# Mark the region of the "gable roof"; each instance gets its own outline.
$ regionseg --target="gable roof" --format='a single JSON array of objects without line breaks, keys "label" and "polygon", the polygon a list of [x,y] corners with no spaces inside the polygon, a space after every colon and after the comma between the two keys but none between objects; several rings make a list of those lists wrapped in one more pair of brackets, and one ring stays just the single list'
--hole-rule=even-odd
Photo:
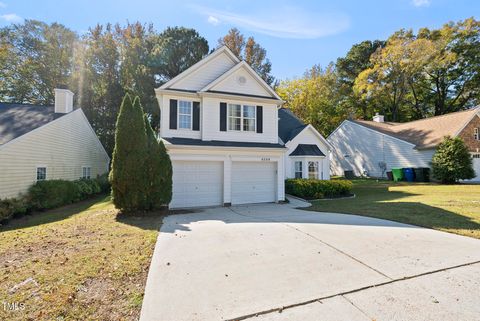
[{"label": "gable roof", "polygon": [[283,142],[286,143],[291,140],[299,134],[304,128],[309,126],[305,124],[298,118],[287,108],[280,108],[278,111],[278,118],[279,116],[278,125],[278,135]]},{"label": "gable roof", "polygon": [[296,148],[289,156],[319,156],[324,157],[325,155],[318,147],[317,145],[313,144],[299,144]]},{"label": "gable roof", "polygon": [[240,59],[234,54],[226,46],[222,46],[211,53],[187,69],[168,81],[157,89],[168,89],[178,82],[197,70],[201,67],[222,54],[226,55],[236,64],[240,62]]},{"label": "gable roof", "polygon": [[480,114],[480,106],[467,110],[428,118],[404,123],[380,123],[372,121],[358,120],[352,122],[410,143],[415,145],[417,149],[423,149],[434,148],[443,140],[444,136],[449,136],[456,137],[465,126],[475,115]]},{"label": "gable roof", "polygon": [[54,120],[66,114],[61,113],[54,113],[54,106],[43,106],[27,104],[4,103],[0,103],[0,146],[31,131],[45,125]]}]

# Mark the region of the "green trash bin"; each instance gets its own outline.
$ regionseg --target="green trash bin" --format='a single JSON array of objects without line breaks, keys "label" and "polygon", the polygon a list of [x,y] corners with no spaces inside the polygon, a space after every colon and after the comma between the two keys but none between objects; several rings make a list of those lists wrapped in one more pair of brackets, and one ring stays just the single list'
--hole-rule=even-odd
[{"label": "green trash bin", "polygon": [[392,168],[393,180],[395,181],[399,181],[403,180],[404,176],[403,169],[401,168]]}]

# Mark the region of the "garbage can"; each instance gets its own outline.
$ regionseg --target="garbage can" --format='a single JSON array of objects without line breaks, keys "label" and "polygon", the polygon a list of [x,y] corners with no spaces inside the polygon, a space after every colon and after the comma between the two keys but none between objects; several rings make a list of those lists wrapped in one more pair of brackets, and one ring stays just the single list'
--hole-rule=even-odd
[{"label": "garbage can", "polygon": [[387,179],[391,181],[393,180],[393,176],[392,171],[388,171],[386,172],[387,178]]},{"label": "garbage can", "polygon": [[400,181],[402,180],[404,176],[403,174],[403,170],[400,168],[392,168],[393,180],[396,181]]},{"label": "garbage can", "polygon": [[413,182],[415,178],[415,174],[413,168],[403,168],[403,169],[405,180],[409,182]]},{"label": "garbage can", "polygon": [[345,170],[344,173],[344,177],[347,179],[353,179],[354,177],[354,175],[353,170]]},{"label": "garbage can", "polygon": [[414,168],[415,177],[415,181],[418,182],[425,182],[424,172],[424,168]]},{"label": "garbage can", "polygon": [[430,182],[430,168],[422,168],[423,172],[424,180],[424,182]]}]

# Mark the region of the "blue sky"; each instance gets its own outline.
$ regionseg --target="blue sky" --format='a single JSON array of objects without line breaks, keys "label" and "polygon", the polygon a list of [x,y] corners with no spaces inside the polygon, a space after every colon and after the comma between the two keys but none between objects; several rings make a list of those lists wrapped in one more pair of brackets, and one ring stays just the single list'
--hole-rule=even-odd
[{"label": "blue sky", "polygon": [[0,0],[0,26],[26,19],[36,19],[48,22],[59,22],[81,34],[97,23],[137,21],[152,22],[157,30],[176,25],[194,28],[209,41],[211,47],[216,46],[217,39],[222,36],[232,27],[237,27],[247,36],[252,35],[265,48],[272,63],[275,77],[283,79],[302,75],[305,70],[315,64],[325,65],[346,53],[352,45],[363,40],[384,39],[393,32],[401,28],[438,27],[447,22],[461,20],[472,16],[478,19],[480,11],[480,1],[452,0],[423,0],[345,1],[339,0],[319,1],[291,0],[261,1],[208,1],[100,0],[64,1],[50,0],[37,1],[17,0]]}]

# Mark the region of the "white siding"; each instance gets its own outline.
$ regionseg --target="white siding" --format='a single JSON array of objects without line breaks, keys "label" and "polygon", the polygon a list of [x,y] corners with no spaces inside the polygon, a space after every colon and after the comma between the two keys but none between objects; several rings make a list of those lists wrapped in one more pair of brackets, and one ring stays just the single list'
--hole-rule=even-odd
[{"label": "white siding", "polygon": [[344,121],[332,135],[328,137],[328,140],[333,147],[331,165],[332,174],[337,175],[343,175],[344,170],[353,170],[356,175],[361,175],[365,169],[370,177],[381,177],[382,172],[379,166],[379,162],[385,162],[387,166],[387,171],[399,167],[430,167],[430,162],[435,150],[416,150],[413,145],[373,130],[364,127],[349,121]]},{"label": "white siding", "polygon": [[197,91],[200,90],[230,69],[236,64],[226,53],[222,53],[216,57],[206,63],[194,71],[184,78],[180,80],[170,87],[174,89],[193,90]]},{"label": "white siding", "polygon": [[[319,166],[322,166],[321,170],[319,167],[319,172],[323,172],[323,179],[328,180],[330,179],[330,152],[327,145],[319,139],[317,135],[310,128],[303,131],[299,134],[291,141],[286,144],[288,150],[285,154],[285,174],[286,178],[295,178],[294,163],[296,160],[303,161],[303,177],[305,178],[308,171],[306,165],[309,160],[315,161],[319,161]],[[313,157],[302,157],[300,158],[287,156],[291,153],[296,149],[299,144],[315,144],[326,156],[325,158]]]},{"label": "white siding", "polygon": [[[278,143],[278,113],[277,106],[272,104],[267,104],[260,102],[242,101],[240,96],[238,99],[224,99],[220,98],[204,97],[202,103],[203,108],[201,110],[203,126],[202,137],[203,140],[214,140],[229,141],[252,142]],[[220,102],[230,103],[252,105],[258,105],[263,106],[263,133],[231,131],[220,131]]]},{"label": "white siding", "polygon": [[[268,92],[245,68],[246,67],[241,67],[218,84],[212,87],[210,90],[215,91],[231,92],[252,95],[271,97],[271,93]],[[246,82],[242,84],[237,80],[241,77],[245,77]]]},{"label": "white siding", "polygon": [[36,180],[36,167],[40,165],[47,167],[47,179],[61,179],[74,180],[80,178],[82,174],[82,166],[91,166],[91,177],[108,172],[109,159],[100,144],[96,136],[90,127],[86,118],[81,110],[76,110],[48,124],[5,144],[0,147],[0,198],[14,197],[26,191]]}]

